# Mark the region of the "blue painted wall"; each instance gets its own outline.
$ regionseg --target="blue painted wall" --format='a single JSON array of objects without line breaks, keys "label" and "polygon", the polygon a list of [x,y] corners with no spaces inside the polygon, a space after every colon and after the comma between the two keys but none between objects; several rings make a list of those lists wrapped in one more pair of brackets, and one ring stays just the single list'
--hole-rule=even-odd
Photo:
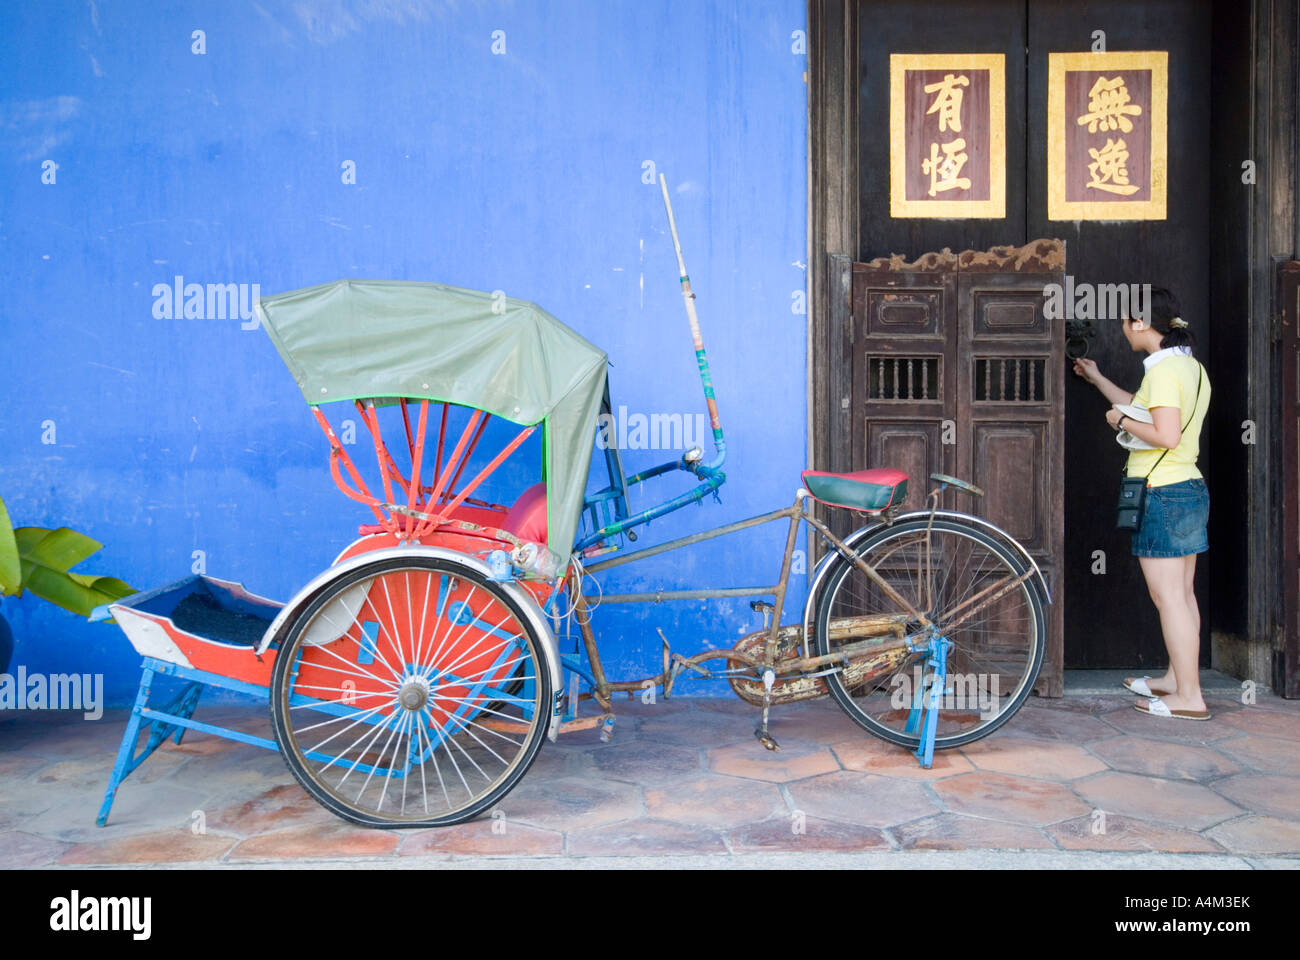
[{"label": "blue painted wall", "polygon": [[[174,282],[259,284],[264,295],[344,277],[431,280],[532,299],[609,352],[614,399],[631,413],[696,413],[703,409],[661,198],[646,164],[668,175],[730,447],[721,505],[710,503],[652,525],[641,544],[781,507],[791,500],[806,453],[806,320],[794,300],[806,283],[806,57],[795,48],[806,18],[803,0],[554,0],[550,2],[142,2],[5,4],[0,16],[0,252],[6,282],[0,304],[0,491],[17,525],[74,526],[107,545],[83,569],[120,576],[143,589],[189,574],[194,551],[204,551],[208,572],[282,600],[331,561],[369,512],[339,495],[327,474],[327,445],[265,334],[234,319],[157,318],[153,287]],[[726,646],[759,623],[744,601],[601,609],[596,618],[611,675],[622,678],[658,671],[660,625],[677,647]],[[28,672],[103,672],[110,702],[121,704],[135,688],[138,660],[116,627],[89,625],[30,596],[3,602]],[[785,531],[773,526],[603,577],[604,589],[774,583]],[[673,457],[679,450],[628,452],[629,473]],[[344,162],[355,163],[355,184],[344,183]]]}]

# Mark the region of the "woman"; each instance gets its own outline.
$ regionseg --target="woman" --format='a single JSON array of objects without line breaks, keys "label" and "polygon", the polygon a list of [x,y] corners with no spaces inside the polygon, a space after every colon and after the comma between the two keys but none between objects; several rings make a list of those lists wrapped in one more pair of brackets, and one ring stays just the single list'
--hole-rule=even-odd
[{"label": "woman", "polygon": [[[1207,528],[1210,496],[1197,465],[1200,432],[1208,409],[1211,387],[1202,365],[1191,355],[1194,339],[1174,297],[1166,288],[1152,289],[1148,305],[1149,322],[1124,318],[1123,332],[1134,352],[1145,352],[1145,374],[1136,394],[1130,394],[1103,376],[1093,360],[1075,359],[1074,372],[1098,388],[1112,405],[1106,414],[1107,423],[1116,431],[1124,430],[1155,449],[1132,450],[1127,461],[1126,476],[1147,478],[1146,506],[1139,529],[1132,534],[1132,551],[1138,559],[1151,596],[1159,614],[1170,666],[1162,677],[1126,678],[1123,686],[1145,698],[1134,706],[1149,715],[1192,720],[1210,719],[1199,684],[1200,617],[1193,586],[1196,556],[1208,549]],[[1136,420],[1116,406],[1132,404],[1149,410],[1153,423]]]}]

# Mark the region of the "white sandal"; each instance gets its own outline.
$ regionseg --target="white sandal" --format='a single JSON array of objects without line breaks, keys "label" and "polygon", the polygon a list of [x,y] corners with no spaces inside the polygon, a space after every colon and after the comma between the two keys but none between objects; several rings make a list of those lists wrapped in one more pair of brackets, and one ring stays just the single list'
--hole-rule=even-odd
[{"label": "white sandal", "polygon": [[1149,676],[1144,676],[1134,680],[1131,684],[1125,681],[1122,685],[1128,690],[1138,695],[1148,697],[1148,698],[1157,696],[1149,687],[1146,681],[1152,678]]},{"label": "white sandal", "polygon": [[1145,706],[1140,703],[1134,705],[1137,710],[1146,714],[1166,718],[1202,721],[1207,721],[1211,718],[1208,711],[1172,710],[1158,697],[1151,697]]}]

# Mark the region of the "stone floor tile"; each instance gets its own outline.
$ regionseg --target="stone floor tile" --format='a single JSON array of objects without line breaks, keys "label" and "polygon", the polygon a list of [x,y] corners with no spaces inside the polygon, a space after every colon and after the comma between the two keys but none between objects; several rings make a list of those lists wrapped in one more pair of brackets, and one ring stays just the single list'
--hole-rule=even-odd
[{"label": "stone floor tile", "polygon": [[717,775],[705,775],[696,779],[673,782],[670,786],[646,788],[645,801],[647,815],[653,818],[696,826],[727,827],[763,819],[786,812],[787,808],[779,789],[775,785]]},{"label": "stone floor tile", "polygon": [[72,844],[41,836],[15,831],[0,831],[0,868],[10,869],[45,866],[55,862]]},{"label": "stone floor tile", "polygon": [[[615,696],[612,702],[613,711],[620,723],[625,718],[644,719],[665,717],[676,713],[691,712],[698,709],[696,698],[680,697],[662,698],[662,691],[657,689],[654,702],[643,702],[639,693],[631,697],[620,694]],[[589,708],[594,712],[597,708],[593,705]],[[730,704],[730,700],[719,701]]]},{"label": "stone floor tile", "polygon": [[[1275,711],[1257,710],[1249,707],[1229,715],[1223,716],[1224,723],[1251,735],[1268,737],[1293,741],[1300,741],[1300,716]],[[1295,748],[1300,754],[1300,744]]]},{"label": "stone floor tile", "polygon": [[1240,774],[1216,782],[1212,787],[1219,793],[1246,810],[1300,822],[1300,777],[1294,777],[1248,774]]},{"label": "stone floor tile", "polygon": [[1300,775],[1300,750],[1293,741],[1259,736],[1241,736],[1216,744],[1216,749],[1246,766],[1262,772],[1286,775]]},{"label": "stone floor tile", "polygon": [[1242,810],[1208,787],[1185,781],[1164,779],[1128,773],[1109,772],[1072,784],[1077,793],[1095,809],[1104,810],[1108,815],[1117,814],[1199,830],[1242,814]]},{"label": "stone floor tile", "polygon": [[517,856],[560,855],[563,851],[563,834],[508,821],[504,818],[493,818],[489,814],[466,823],[411,832],[404,831],[397,852],[399,856],[436,856],[440,854],[476,856]]},{"label": "stone floor tile", "polygon": [[511,821],[519,821],[540,827],[564,831],[635,818],[642,815],[640,791],[636,786],[611,780],[596,780],[585,777],[575,777],[533,781],[526,777],[498,803],[497,808]]},{"label": "stone floor tile", "polygon": [[316,824],[326,825],[337,822],[337,817],[316,802],[297,782],[271,787],[243,802],[222,806],[205,813],[208,828],[243,837],[252,836],[293,826]]},{"label": "stone floor tile", "polygon": [[1038,828],[1024,823],[1010,823],[946,813],[921,819],[895,827],[892,831],[902,848],[909,850],[931,849],[948,850],[971,849],[1030,849],[1051,848],[1052,844]]},{"label": "stone floor tile", "polygon": [[1275,695],[1264,695],[1258,697],[1256,703],[1250,707],[1293,715],[1300,715],[1300,699],[1293,699],[1289,700]]},{"label": "stone floor tile", "polygon": [[1240,771],[1240,765],[1216,750],[1205,746],[1181,744],[1135,736],[1117,736],[1110,739],[1091,744],[1089,749],[1113,769],[1121,771],[1168,779],[1183,779],[1199,782],[1225,776]]},{"label": "stone floor tile", "polygon": [[205,808],[208,799],[204,793],[172,781],[155,783],[134,783],[130,779],[118,789],[106,828],[97,826],[96,817],[103,798],[104,785],[55,787],[44,785],[45,795],[54,801],[47,809],[25,821],[23,830],[69,841],[92,842],[113,837],[162,829],[190,829],[194,812]]},{"label": "stone floor tile", "polygon": [[1248,816],[1217,826],[1205,832],[1208,836],[1233,853],[1244,854],[1300,854],[1300,822],[1265,816]]},{"label": "stone floor tile", "polygon": [[[769,726],[772,736],[783,745],[786,739],[825,743],[830,742],[847,742],[856,739],[876,739],[873,735],[851,719],[837,703],[827,698],[772,708]],[[749,715],[757,722],[760,708],[748,706]]]},{"label": "stone floor tile", "polygon": [[577,749],[556,746],[548,741],[544,743],[525,775],[526,779],[557,779],[568,776],[581,775],[584,771],[584,761],[588,755],[598,753],[609,745],[602,745]]},{"label": "stone floor tile", "polygon": [[796,810],[801,811],[808,817],[884,828],[920,817],[939,809],[923,783],[870,774],[842,771],[792,783],[787,788]]},{"label": "stone floor tile", "polygon": [[761,709],[743,701],[738,698],[729,696],[713,698],[697,697],[686,699],[676,699],[670,702],[679,703],[688,702],[696,712],[730,714],[744,717],[755,718]]},{"label": "stone floor tile", "polygon": [[978,769],[1045,780],[1066,781],[1093,774],[1106,769],[1106,764],[1090,754],[1082,747],[1061,741],[1023,737],[990,737],[959,748],[964,756]]},{"label": "stone floor tile", "polygon": [[909,748],[887,742],[875,737],[868,737],[833,743],[831,748],[844,769],[914,780],[936,780],[972,770],[973,766],[959,749],[935,750],[930,768],[923,768]]},{"label": "stone floor tile", "polygon": [[712,854],[725,855],[728,851],[717,828],[643,818],[632,821],[570,832],[566,837],[566,853],[571,856],[700,855]]},{"label": "stone floor tile", "polygon": [[1219,853],[1225,852],[1221,846],[1196,831],[1183,830],[1144,820],[1117,815],[1107,815],[1102,819],[1090,815],[1045,827],[1049,836],[1061,847],[1068,850],[1177,852],[1182,853],[1208,852]]},{"label": "stone floor tile", "polygon": [[949,812],[1007,822],[1043,825],[1087,814],[1090,808],[1068,789],[1059,784],[996,773],[974,772],[936,782],[932,787]]},{"label": "stone floor tile", "polygon": [[237,838],[211,833],[197,835],[184,826],[173,829],[150,832],[96,842],[86,842],[73,845],[60,856],[58,863],[68,865],[209,862],[222,859],[238,842]]},{"label": "stone floor tile", "polygon": [[881,829],[845,822],[808,817],[785,816],[742,825],[731,829],[728,834],[732,850],[737,853],[772,852],[793,852],[889,850],[892,846]]},{"label": "stone floor tile", "polygon": [[616,744],[612,743],[592,750],[587,757],[591,776],[651,785],[655,785],[665,781],[701,773],[700,750],[643,740],[636,740]]},{"label": "stone floor tile", "polygon": [[708,767],[716,772],[733,776],[772,782],[786,782],[840,770],[840,766],[832,752],[824,746],[796,741],[783,740],[779,751],[769,751],[755,740],[749,743],[741,743],[709,750],[707,754]]},{"label": "stone floor tile", "polygon": [[[1115,735],[1113,729],[1098,716],[1034,704],[1029,704],[1023,707],[1002,726],[997,731],[996,736],[1012,736],[1065,741],[1076,744],[1083,744]],[[1122,715],[1121,710],[1105,714],[1106,718]]]},{"label": "stone floor tile", "polygon": [[647,741],[665,743],[694,748],[706,748],[747,741],[758,744],[753,735],[755,725],[752,717],[717,711],[702,711],[695,713],[681,713],[662,717],[647,717],[642,720],[639,730],[639,738]]},{"label": "stone floor tile", "polygon": [[337,820],[334,824],[293,827],[262,834],[240,841],[228,856],[228,860],[275,859],[313,859],[351,857],[375,857],[395,854],[401,839],[401,831],[362,828]]},{"label": "stone floor tile", "polygon": [[33,755],[15,754],[0,754],[0,778],[11,779],[22,779],[38,771],[50,763],[45,758]]}]

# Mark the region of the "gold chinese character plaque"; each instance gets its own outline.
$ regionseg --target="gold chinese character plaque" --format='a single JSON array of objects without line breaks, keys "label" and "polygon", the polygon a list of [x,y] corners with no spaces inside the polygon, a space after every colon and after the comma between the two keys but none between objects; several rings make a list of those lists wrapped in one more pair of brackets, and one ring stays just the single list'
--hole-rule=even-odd
[{"label": "gold chinese character plaque", "polygon": [[1048,93],[1048,218],[1052,220],[1166,220],[1168,51],[1129,51],[1106,53],[1050,53]]},{"label": "gold chinese character plaque", "polygon": [[1006,167],[1005,128],[1005,59],[1003,54],[892,54],[890,60],[890,212],[892,217],[969,218],[1004,219]]}]

